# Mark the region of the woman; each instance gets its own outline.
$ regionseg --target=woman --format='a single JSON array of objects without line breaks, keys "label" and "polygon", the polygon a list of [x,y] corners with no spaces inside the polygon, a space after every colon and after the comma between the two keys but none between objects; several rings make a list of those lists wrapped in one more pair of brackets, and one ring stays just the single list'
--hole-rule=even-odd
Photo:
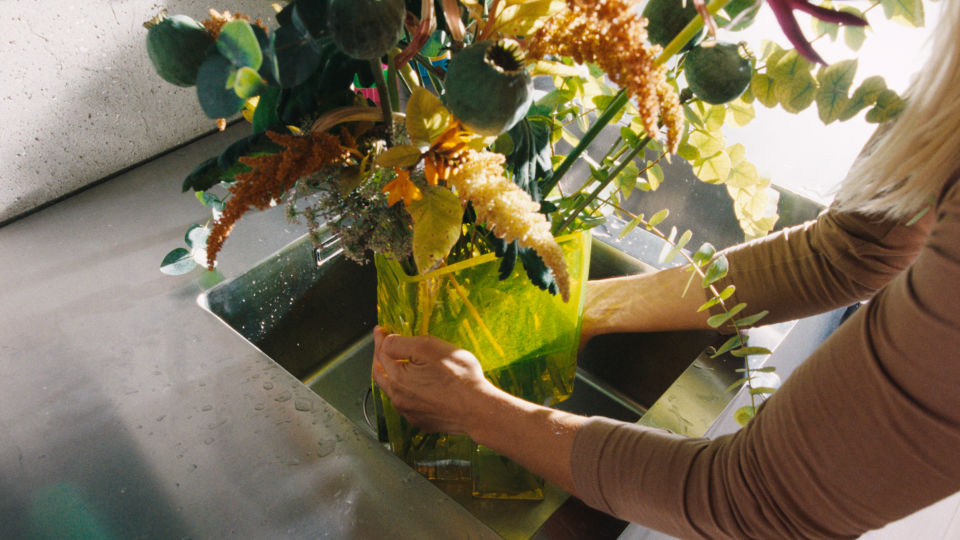
[{"label": "woman", "polygon": [[[960,490],[960,109],[960,1],[944,2],[934,41],[934,56],[908,89],[909,106],[896,121],[876,134],[846,179],[832,208],[817,220],[726,251],[739,301],[770,312],[764,323],[793,319],[867,299],[868,303],[836,330],[776,392],[744,430],[712,441],[679,437],[662,431],[600,418],[586,418],[534,405],[504,393],[485,380],[473,354],[431,337],[404,338],[375,330],[374,378],[404,415],[423,429],[466,433],[606,512],[682,537],[853,537],[906,515]],[[682,269],[589,283],[583,337],[609,332],[706,328],[706,314],[695,311],[705,298],[679,297],[688,276]]]}]

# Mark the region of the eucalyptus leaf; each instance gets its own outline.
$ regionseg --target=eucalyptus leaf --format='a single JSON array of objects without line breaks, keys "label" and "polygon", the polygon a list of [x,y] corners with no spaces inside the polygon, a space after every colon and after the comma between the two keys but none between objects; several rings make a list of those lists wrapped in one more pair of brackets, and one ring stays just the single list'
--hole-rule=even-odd
[{"label": "eucalyptus leaf", "polygon": [[260,95],[259,100],[253,115],[252,126],[254,133],[260,133],[272,128],[276,127],[281,123],[279,115],[279,104],[281,91],[278,87],[272,86],[267,86]]},{"label": "eucalyptus leaf", "polygon": [[742,337],[739,335],[734,335],[726,340],[723,345],[714,352],[711,357],[715,358],[720,356],[738,347],[742,344]]},{"label": "eucalyptus leaf", "polygon": [[715,258],[706,271],[702,281],[702,287],[707,288],[712,284],[726,276],[728,269],[728,262],[725,256],[720,256]]},{"label": "eucalyptus leaf", "polygon": [[747,378],[740,378],[732,383],[726,388],[724,392],[728,393],[739,388],[739,387],[743,385],[747,382]]},{"label": "eucalyptus leaf", "polygon": [[764,310],[757,313],[734,321],[738,327],[749,327],[754,325],[765,317],[769,312],[768,310]]},{"label": "eucalyptus leaf", "polygon": [[234,76],[235,69],[228,59],[218,53],[213,53],[201,64],[197,76],[197,95],[202,109],[207,117],[214,119],[231,117],[242,109],[245,100],[237,95],[232,88],[227,86],[228,81]]},{"label": "eucalyptus leaf", "polygon": [[222,175],[224,171],[218,166],[218,159],[214,157],[206,160],[201,163],[190,172],[184,179],[181,187],[183,192],[192,189],[195,191],[204,191],[220,183]]},{"label": "eucalyptus leaf", "polygon": [[756,412],[755,407],[751,406],[745,406],[737,409],[734,413],[734,418],[740,426],[745,426],[755,416]]},{"label": "eucalyptus leaf", "polygon": [[740,347],[742,348],[737,348],[730,351],[731,355],[742,358],[747,356],[756,355],[768,355],[772,353],[769,349],[762,347]]},{"label": "eucalyptus leaf", "polygon": [[241,67],[232,75],[232,86],[235,93],[240,97],[245,100],[258,95],[265,89],[266,83],[254,69],[247,67]]},{"label": "eucalyptus leaf", "polygon": [[160,266],[160,271],[165,274],[170,275],[182,275],[187,273],[194,269],[197,265],[191,255],[190,251],[181,247],[170,251],[163,259]]},{"label": "eucalyptus leaf", "polygon": [[738,303],[727,311],[710,317],[706,321],[711,328],[718,328],[724,325],[746,307],[746,303]]},{"label": "eucalyptus leaf", "polygon": [[255,71],[259,69],[263,61],[263,57],[259,42],[250,24],[242,19],[235,19],[223,25],[216,43],[217,50],[237,68],[248,67]]}]

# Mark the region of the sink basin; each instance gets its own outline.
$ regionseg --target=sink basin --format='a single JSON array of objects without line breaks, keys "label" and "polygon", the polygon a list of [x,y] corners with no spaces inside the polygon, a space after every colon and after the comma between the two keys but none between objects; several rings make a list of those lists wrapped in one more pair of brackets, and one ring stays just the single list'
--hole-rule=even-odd
[{"label": "sink basin", "polygon": [[[358,265],[342,256],[335,246],[319,253],[305,236],[240,276],[215,286],[199,298],[200,304],[222,320],[374,438],[377,438],[369,377],[373,345],[371,333],[376,321],[376,274],[372,264]],[[725,388],[739,376],[733,371],[743,363],[731,357],[712,359],[703,352],[708,346],[718,346],[725,338],[714,332],[677,332],[673,333],[609,335],[593,339],[581,353],[573,395],[557,407],[583,415],[600,415],[630,422],[643,421],[648,410],[669,394],[686,373],[697,376],[692,398],[718,415],[732,395]],[[547,485],[545,499],[539,502],[483,500],[472,499],[469,486],[461,483],[436,483],[444,491],[504,538],[544,538],[617,537],[627,524],[589,508],[554,486]],[[649,250],[656,238],[639,230],[632,243],[618,245],[614,235],[594,233],[590,278],[599,278],[650,271],[653,267],[628,253]],[[716,403],[702,399],[708,393]],[[676,410],[676,395],[671,406]]]}]

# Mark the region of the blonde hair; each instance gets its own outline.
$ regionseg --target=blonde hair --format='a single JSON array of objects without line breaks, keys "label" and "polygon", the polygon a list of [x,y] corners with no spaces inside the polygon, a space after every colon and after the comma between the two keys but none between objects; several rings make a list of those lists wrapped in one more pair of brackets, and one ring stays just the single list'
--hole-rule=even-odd
[{"label": "blonde hair", "polygon": [[960,170],[960,0],[941,1],[940,20],[931,37],[931,56],[913,79],[905,94],[907,105],[896,120],[880,128],[850,170],[839,190],[834,205],[838,209],[895,218],[910,218],[929,206],[944,184]]}]

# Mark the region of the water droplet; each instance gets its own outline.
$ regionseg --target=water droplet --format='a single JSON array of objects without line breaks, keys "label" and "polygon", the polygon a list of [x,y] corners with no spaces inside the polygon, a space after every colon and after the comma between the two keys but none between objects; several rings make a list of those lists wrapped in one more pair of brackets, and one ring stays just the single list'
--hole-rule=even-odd
[{"label": "water droplet", "polygon": [[192,471],[196,470],[198,466],[196,464],[192,464],[188,467],[188,471],[192,472]]},{"label": "water droplet", "polygon": [[307,412],[313,410],[313,403],[311,399],[305,398],[297,398],[294,404],[296,411]]},{"label": "water droplet", "polygon": [[203,406],[201,410],[203,412],[207,412],[213,410],[213,406],[208,404],[208,405]]},{"label": "water droplet", "polygon": [[259,411],[264,409],[264,404],[262,403],[257,403],[254,407],[255,410]]},{"label": "water droplet", "polygon": [[267,390],[271,390],[274,388],[274,384],[271,382],[268,381],[263,383],[263,389]]},{"label": "water droplet", "polygon": [[161,415],[156,418],[157,423],[158,422],[160,422],[164,420],[166,416],[167,415]]},{"label": "water droplet", "polygon": [[275,398],[275,401],[280,402],[285,402],[289,400],[293,397],[291,392],[290,391],[286,391],[282,393],[282,394]]},{"label": "water droplet", "polygon": [[326,439],[318,442],[317,456],[321,457],[325,457],[333,452],[336,446],[336,441],[332,439]]},{"label": "water droplet", "polygon": [[209,445],[213,443],[215,440],[213,437],[209,437],[203,441],[205,445]]},{"label": "water droplet", "polygon": [[127,490],[127,488],[125,487],[121,487],[119,491],[120,491],[120,494],[125,494]]}]

